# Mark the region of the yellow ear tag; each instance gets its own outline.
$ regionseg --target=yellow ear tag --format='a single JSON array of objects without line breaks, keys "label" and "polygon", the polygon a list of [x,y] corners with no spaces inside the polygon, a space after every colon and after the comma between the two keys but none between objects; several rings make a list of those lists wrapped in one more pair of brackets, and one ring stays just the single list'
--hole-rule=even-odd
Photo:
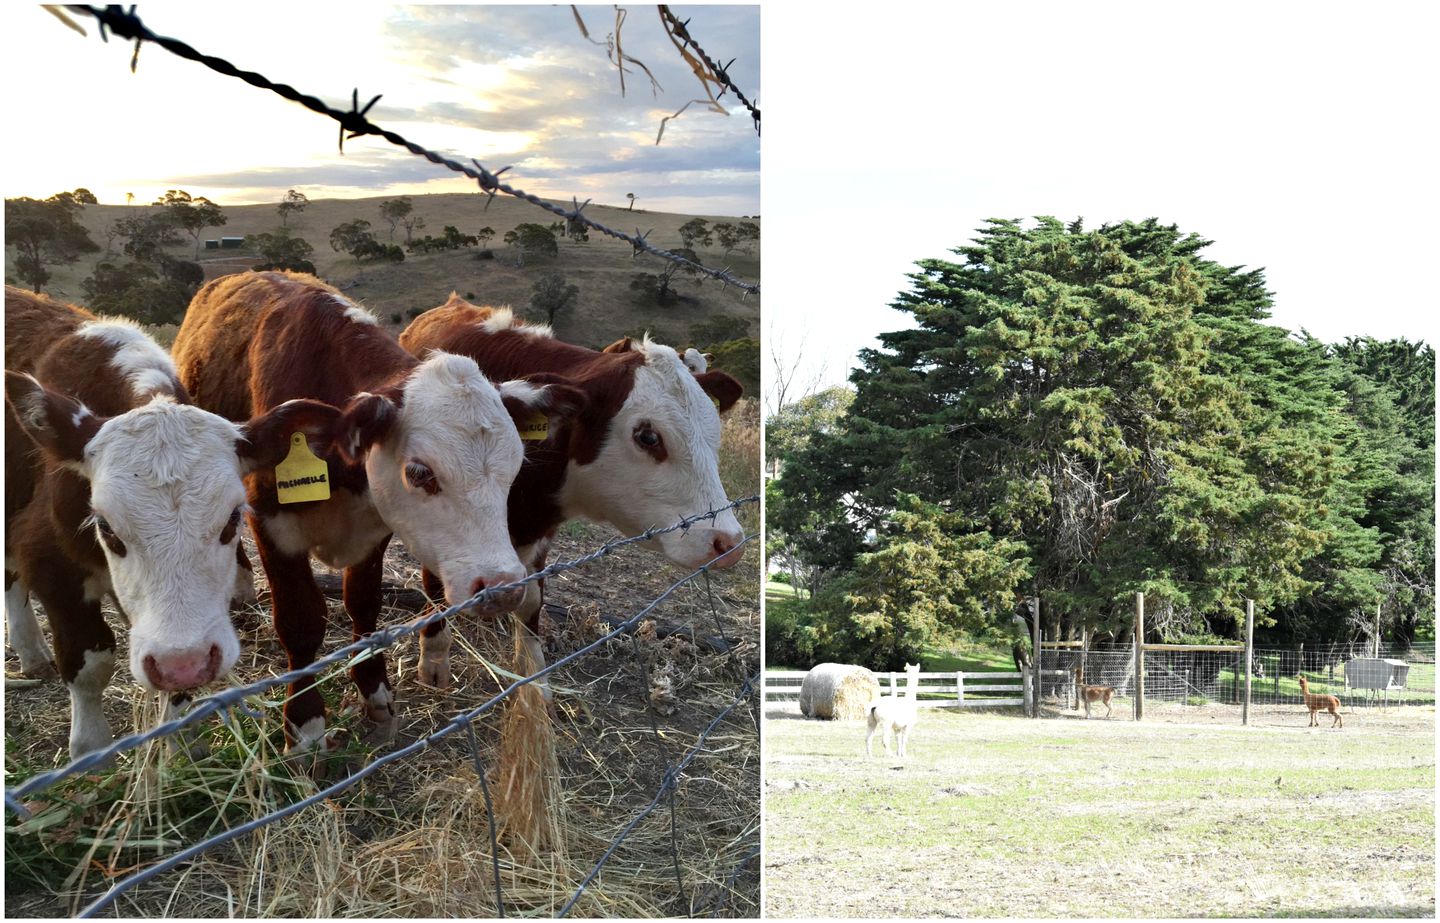
[{"label": "yellow ear tag", "polygon": [[720,409],[721,403],[719,399],[715,397],[711,396],[710,399],[718,411]]},{"label": "yellow ear tag", "polygon": [[518,432],[523,441],[543,441],[547,439],[549,434],[548,417],[542,413],[537,412],[522,424]]},{"label": "yellow ear tag", "polygon": [[288,455],[275,469],[276,484],[279,503],[283,504],[330,499],[330,487],[327,463],[313,454],[309,448],[304,434],[297,432],[291,436],[291,445]]}]

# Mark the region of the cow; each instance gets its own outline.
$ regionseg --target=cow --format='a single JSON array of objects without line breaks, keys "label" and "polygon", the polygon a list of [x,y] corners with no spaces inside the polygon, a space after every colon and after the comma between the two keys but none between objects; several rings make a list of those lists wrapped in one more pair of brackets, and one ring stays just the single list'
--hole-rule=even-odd
[{"label": "cow", "polygon": [[[558,377],[494,385],[471,358],[438,352],[421,362],[400,347],[368,311],[316,277],[292,272],[253,272],[220,277],[201,288],[192,301],[172,350],[183,382],[198,404],[232,420],[300,398],[322,400],[343,410],[329,438],[308,446],[329,485],[329,498],[282,502],[277,490],[294,486],[271,469],[254,470],[247,479],[250,523],[270,587],[274,626],[293,670],[314,662],[324,634],[327,606],[311,572],[310,557],[344,572],[344,604],[357,640],[375,630],[380,608],[383,558],[393,533],[432,575],[448,605],[458,605],[486,588],[518,581],[525,575],[505,528],[506,498],[524,459],[516,422],[542,412],[558,421],[577,411],[585,396]],[[324,702],[308,678],[291,684],[284,712],[288,749],[295,753],[329,747]],[[354,663],[350,670],[378,742],[392,738],[396,724],[394,699],[382,654]],[[479,615],[494,615],[515,605],[521,591],[511,591],[471,610]],[[448,631],[421,637],[421,662],[434,662],[434,644],[449,645]]]},{"label": "cow", "polygon": [[[608,523],[630,536],[729,504],[719,477],[720,417],[740,398],[742,386],[720,370],[695,372],[671,347],[626,337],[599,351],[558,341],[546,325],[527,325],[507,307],[476,307],[453,292],[444,305],[420,314],[401,334],[400,343],[419,358],[440,350],[470,356],[492,377],[563,375],[586,396],[582,410],[569,420],[552,421],[542,437],[527,441],[526,462],[508,500],[510,536],[530,573],[543,569],[554,532],[565,520],[580,517]],[[732,566],[740,561],[742,534],[734,514],[727,509],[711,520],[658,537],[659,547],[670,560],[687,568]],[[538,637],[544,586],[532,584],[518,612],[530,630],[525,639],[535,663],[544,663]],[[434,594],[434,577],[421,575],[426,591]]]},{"label": "cow", "polygon": [[[228,674],[239,654],[239,642],[228,611],[238,580],[238,534],[245,497],[242,475],[255,467],[277,463],[291,427],[321,427],[339,411],[313,402],[297,402],[239,425],[191,404],[168,354],[130,320],[97,317],[84,309],[7,286],[5,296],[6,378],[6,617],[8,636],[27,676],[46,676],[58,670],[71,699],[70,753],[73,758],[107,746],[114,738],[102,708],[102,694],[115,669],[116,638],[100,611],[103,596],[111,595],[128,622],[129,668],[136,681],[150,691],[168,694],[167,712],[183,702],[190,692]],[[53,662],[29,599],[34,594],[50,621],[55,657]]]}]

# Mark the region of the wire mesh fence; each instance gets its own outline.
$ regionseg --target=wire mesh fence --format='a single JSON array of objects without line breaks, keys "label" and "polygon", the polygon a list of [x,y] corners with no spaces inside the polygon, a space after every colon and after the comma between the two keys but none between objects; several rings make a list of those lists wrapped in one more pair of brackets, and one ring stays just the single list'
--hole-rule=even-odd
[{"label": "wire mesh fence", "polygon": [[[493,870],[495,916],[506,915],[505,893],[501,885],[501,851],[497,846],[497,822],[488,778],[491,768],[476,739],[473,723],[515,697],[518,691],[628,635],[638,647],[639,629],[661,603],[684,586],[703,580],[713,619],[719,625],[709,574],[713,561],[682,576],[599,637],[526,676],[511,676],[508,685],[476,706],[454,714],[411,743],[388,752],[334,782],[259,815],[229,825],[197,841],[155,857],[124,874],[81,910],[79,916],[95,916],[133,889],[217,847],[263,831],[268,826],[331,799],[389,765],[405,760],[458,732],[464,732],[484,806],[491,848],[488,860]],[[195,701],[179,717],[115,741],[111,746],[47,772],[40,773],[5,791],[5,804],[19,821],[41,820],[51,805],[44,796],[52,789],[81,778],[148,743],[166,739],[181,740],[212,715],[235,727],[283,704],[265,699],[266,693],[297,678],[315,676],[317,683],[345,675],[345,668],[367,653],[389,647],[441,618],[453,618],[491,595],[581,568],[625,547],[759,501],[754,496],[734,500],[725,506],[634,537],[608,542],[588,554],[552,565],[511,585],[488,588],[462,603],[374,633],[304,668],[225,690]],[[679,757],[674,756],[653,715],[651,678],[643,656],[637,656],[640,680],[639,697],[650,717],[650,735],[663,769],[650,801],[615,836],[556,914],[564,917],[596,882],[607,862],[651,813],[664,803],[670,809],[670,856],[679,896],[685,895],[679,832],[676,828],[676,798],[688,767],[707,747],[708,741],[734,712],[752,698],[759,682],[758,672],[745,676],[728,700]],[[161,823],[152,843],[169,844]],[[758,842],[758,795],[756,791],[753,839]],[[729,896],[721,890],[711,901],[720,907]],[[62,790],[55,798],[62,802],[74,796]],[[733,883],[744,867],[736,869],[728,880]],[[754,532],[743,539],[742,546],[755,540]],[[758,749],[758,723],[752,728]]]},{"label": "wire mesh fence", "polygon": [[[1362,643],[1288,647],[1255,647],[1251,664],[1250,702],[1259,705],[1284,705],[1304,703],[1298,677],[1305,676],[1311,693],[1339,696],[1347,707],[1435,704],[1435,658],[1433,641],[1404,646]],[[1245,693],[1243,650],[1147,650],[1143,652],[1144,700],[1187,705],[1242,705]],[[1129,700],[1136,693],[1135,649],[1129,645],[1099,645],[1088,650],[1072,647],[1042,650],[1041,700],[1072,707],[1077,701],[1077,668],[1086,685],[1112,687],[1115,701]],[[1370,678],[1375,663],[1389,663],[1378,683]]]}]

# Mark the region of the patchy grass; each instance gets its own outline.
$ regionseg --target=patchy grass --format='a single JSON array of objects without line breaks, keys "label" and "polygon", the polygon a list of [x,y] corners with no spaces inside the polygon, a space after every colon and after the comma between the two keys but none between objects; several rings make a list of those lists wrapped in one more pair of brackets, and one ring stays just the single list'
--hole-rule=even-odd
[{"label": "patchy grass", "polygon": [[1435,709],[1422,707],[1358,713],[1343,730],[1309,730],[1305,711],[1294,706],[1253,709],[1251,727],[1189,723],[1197,708],[1147,706],[1147,721],[1030,720],[1010,715],[926,711],[912,736],[908,761],[864,758],[864,723],[804,721],[792,711],[770,711],[766,723],[766,914],[772,917],[955,917],[1434,916]]}]

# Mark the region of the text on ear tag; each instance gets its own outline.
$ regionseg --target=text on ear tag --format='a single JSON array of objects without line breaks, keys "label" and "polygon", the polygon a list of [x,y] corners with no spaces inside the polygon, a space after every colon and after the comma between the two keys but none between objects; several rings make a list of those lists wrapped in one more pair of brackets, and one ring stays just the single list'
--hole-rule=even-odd
[{"label": "text on ear tag", "polygon": [[547,416],[542,413],[536,413],[519,426],[519,434],[522,440],[529,441],[543,441],[548,438],[549,430],[549,421]]},{"label": "text on ear tag", "polygon": [[330,499],[330,488],[327,462],[315,456],[310,450],[304,434],[299,432],[292,434],[290,450],[285,459],[276,466],[275,472],[278,502],[283,504]]}]

